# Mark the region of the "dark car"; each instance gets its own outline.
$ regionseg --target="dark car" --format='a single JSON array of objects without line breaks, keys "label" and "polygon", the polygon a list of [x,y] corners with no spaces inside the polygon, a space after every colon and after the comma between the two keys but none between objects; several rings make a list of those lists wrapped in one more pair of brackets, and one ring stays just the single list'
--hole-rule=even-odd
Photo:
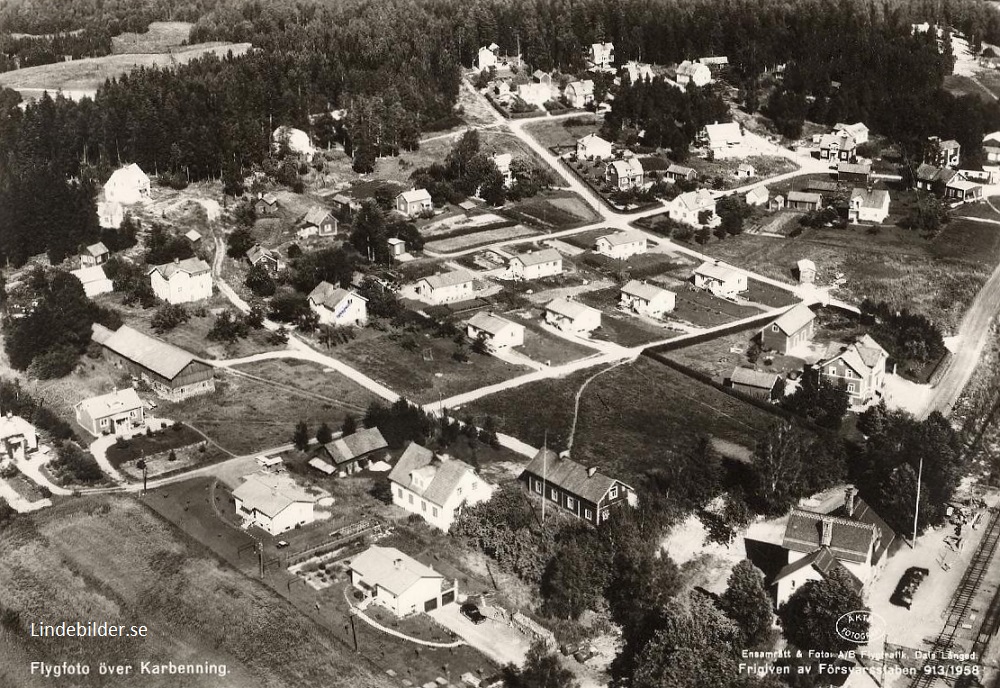
[{"label": "dark car", "polygon": [[893,604],[910,609],[912,605],[914,595],[922,582],[929,574],[929,569],[920,567],[910,567],[902,576],[890,600]]},{"label": "dark car", "polygon": [[468,603],[462,605],[460,609],[461,614],[471,621],[473,623],[477,625],[483,623],[487,620],[487,617],[481,613],[479,609],[475,604]]}]

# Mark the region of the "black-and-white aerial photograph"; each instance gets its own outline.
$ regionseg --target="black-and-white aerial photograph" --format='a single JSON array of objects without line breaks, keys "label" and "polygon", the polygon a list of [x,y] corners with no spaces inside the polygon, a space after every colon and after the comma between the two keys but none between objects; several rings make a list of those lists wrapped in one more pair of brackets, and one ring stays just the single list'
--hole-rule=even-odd
[{"label": "black-and-white aerial photograph", "polygon": [[1000,37],[998,0],[0,0],[0,688],[1000,688]]}]

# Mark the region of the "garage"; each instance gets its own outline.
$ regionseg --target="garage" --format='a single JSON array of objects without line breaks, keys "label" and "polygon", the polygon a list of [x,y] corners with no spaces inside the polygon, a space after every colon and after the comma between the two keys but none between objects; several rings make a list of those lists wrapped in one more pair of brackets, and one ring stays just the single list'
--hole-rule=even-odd
[{"label": "garage", "polygon": [[428,600],[424,603],[424,611],[427,612],[434,610],[438,607],[438,602],[437,598],[433,598]]},{"label": "garage", "polygon": [[442,606],[455,602],[455,590],[454,588],[442,594],[441,598],[441,602]]}]

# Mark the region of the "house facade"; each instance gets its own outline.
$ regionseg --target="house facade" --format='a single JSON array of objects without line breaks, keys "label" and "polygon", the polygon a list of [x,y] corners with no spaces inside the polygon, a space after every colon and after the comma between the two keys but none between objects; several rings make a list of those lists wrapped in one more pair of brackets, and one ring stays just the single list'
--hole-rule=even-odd
[{"label": "house facade", "polygon": [[376,461],[387,455],[388,445],[378,428],[374,427],[359,430],[349,435],[343,436],[324,445],[322,452],[327,456],[339,477],[345,477],[361,470],[361,462]]},{"label": "house facade", "polygon": [[155,266],[147,269],[152,289],[157,298],[172,304],[187,303],[207,299],[212,296],[213,285],[210,265],[199,258],[190,258],[183,260],[174,259],[174,262]]},{"label": "house facade", "polygon": [[367,324],[367,299],[353,291],[337,287],[327,282],[323,281],[315,287],[308,297],[308,302],[311,310],[316,313],[321,324],[337,326],[353,326],[362,327]]},{"label": "house facade", "polygon": [[273,215],[277,213],[279,209],[278,198],[272,193],[264,194],[260,193],[254,203],[254,208],[255,212],[258,217],[265,217]]},{"label": "house facade", "polygon": [[815,263],[809,259],[801,259],[796,263],[796,267],[798,274],[798,280],[800,284],[812,284],[815,280],[817,269]]},{"label": "house facade", "polygon": [[34,426],[24,419],[9,412],[0,417],[0,463],[7,461],[21,461],[30,453],[36,451],[38,447],[37,432]]},{"label": "house facade", "polygon": [[77,423],[93,436],[98,436],[112,434],[118,436],[130,436],[145,429],[145,407],[134,388],[128,387],[106,394],[89,398],[77,403],[74,408]]},{"label": "house facade", "polygon": [[821,136],[819,144],[819,154],[821,160],[827,160],[833,162],[854,162],[856,158],[856,153],[857,143],[854,137],[845,132],[837,132]]},{"label": "house facade", "polygon": [[697,267],[693,274],[693,281],[696,288],[704,289],[717,296],[728,298],[732,298],[748,289],[748,279],[746,274],[731,267],[718,262],[706,262]]},{"label": "house facade", "polygon": [[274,536],[279,535],[298,526],[305,525],[315,520],[314,506],[320,498],[315,487],[308,491],[301,487],[285,472],[260,471],[246,476],[244,482],[232,492],[237,514],[242,520],[244,528],[257,527]]},{"label": "house facade", "polygon": [[798,191],[789,191],[786,200],[786,206],[790,209],[804,211],[816,211],[822,208],[823,200],[821,194]]},{"label": "house facade", "polygon": [[137,164],[133,163],[117,170],[112,174],[104,186],[105,201],[125,205],[135,204],[148,199],[150,195],[150,179]]},{"label": "house facade", "polygon": [[260,266],[272,275],[276,274],[283,266],[279,256],[275,251],[266,248],[256,244],[248,250],[246,255],[249,263],[253,266]]},{"label": "house facade", "polygon": [[847,184],[855,184],[867,186],[872,182],[872,170],[871,163],[858,163],[840,162],[837,167],[837,178],[839,182]]},{"label": "house facade", "polygon": [[745,195],[744,199],[748,206],[763,206],[767,205],[769,198],[769,190],[763,186],[758,186],[751,190]]},{"label": "house facade", "polygon": [[718,160],[737,157],[746,157],[749,153],[745,144],[742,127],[736,122],[718,123],[706,125],[700,136],[700,140],[707,149],[712,159]]},{"label": "house facade", "polygon": [[679,64],[676,70],[676,83],[684,87],[691,85],[698,87],[704,86],[712,81],[712,74],[710,68],[706,65],[696,62],[685,60]]},{"label": "house facade", "polygon": [[646,236],[642,231],[635,230],[631,231],[621,232],[600,237],[595,242],[595,252],[615,259],[626,260],[631,256],[645,253],[647,249],[647,241]]},{"label": "house facade", "polygon": [[692,168],[672,163],[664,173],[663,177],[665,181],[674,182],[681,180],[692,181],[697,178],[697,172]]},{"label": "house facade", "polygon": [[388,610],[398,618],[421,612],[428,612],[456,601],[458,589],[457,581],[448,580],[432,568],[424,565],[395,548],[372,545],[368,549],[352,558],[348,563],[352,586],[363,593],[371,602]]},{"label": "house facade", "polygon": [[615,59],[613,43],[606,42],[592,44],[589,51],[589,60],[594,67],[600,69],[606,69],[610,68]]},{"label": "house facade", "polygon": [[478,50],[475,66],[476,70],[480,72],[494,68],[498,65],[498,59],[499,47],[495,42],[487,46],[481,46]]},{"label": "house facade", "polygon": [[508,153],[493,154],[492,160],[498,171],[501,175],[503,179],[503,184],[505,188],[510,188],[514,182],[514,178],[511,165],[513,161],[512,155]]},{"label": "house facade", "polygon": [[490,499],[496,487],[482,479],[472,466],[452,458],[437,455],[412,441],[390,472],[388,478],[391,487],[394,504],[411,513],[417,514],[431,525],[447,532],[462,508],[466,505],[471,506]]},{"label": "house facade", "polygon": [[671,291],[637,280],[631,280],[621,287],[620,293],[619,308],[636,314],[654,318],[659,318],[675,309],[676,295]]},{"label": "house facade", "polygon": [[433,203],[429,192],[425,189],[412,189],[412,190],[401,192],[396,198],[396,210],[403,215],[407,217],[415,217],[427,212],[433,211]]},{"label": "house facade", "polygon": [[338,227],[338,222],[336,217],[329,211],[324,208],[318,207],[313,207],[306,214],[303,219],[303,225],[299,232],[308,232],[312,235],[327,237],[336,235]]},{"label": "house facade", "polygon": [[612,143],[605,140],[595,134],[589,134],[577,141],[576,153],[578,158],[600,160],[612,157],[613,153],[613,148]]},{"label": "house facade", "polygon": [[419,280],[413,285],[413,290],[417,298],[432,305],[439,305],[445,303],[465,300],[474,297],[474,277],[463,269],[450,272],[426,277]]},{"label": "house facade", "polygon": [[532,280],[561,274],[563,270],[563,260],[560,252],[552,247],[540,250],[516,255],[510,258],[508,265],[508,273],[516,279]]},{"label": "house facade", "polygon": [[726,380],[727,386],[760,401],[772,402],[776,401],[781,397],[783,389],[780,376],[776,374],[742,367],[736,367]]},{"label": "house facade", "polygon": [[858,341],[848,346],[834,343],[830,344],[824,357],[816,366],[822,381],[835,387],[843,384],[852,406],[858,407],[868,405],[881,396],[885,383],[888,354],[871,336],[866,334]]},{"label": "house facade", "polygon": [[950,202],[955,203],[964,203],[981,201],[983,197],[983,186],[979,183],[967,180],[957,175],[945,185],[945,199]]},{"label": "house facade", "polygon": [[110,256],[110,252],[102,242],[98,242],[88,246],[84,250],[80,255],[80,260],[81,268],[88,268],[102,265],[107,262]]},{"label": "house facade", "polygon": [[99,223],[101,227],[118,229],[124,220],[125,215],[123,206],[117,202],[112,202],[102,201],[97,203],[97,208]]},{"label": "house facade", "polygon": [[595,96],[594,89],[595,85],[593,80],[589,80],[576,81],[569,83],[564,90],[564,96],[571,107],[578,108],[584,108],[594,103]]},{"label": "house facade", "polygon": [[834,133],[844,133],[851,136],[857,145],[863,144],[869,142],[870,133],[869,128],[862,122],[852,124],[838,123],[833,127]]},{"label": "house facade", "polygon": [[482,338],[488,350],[492,352],[522,345],[524,343],[525,329],[523,325],[486,312],[479,312],[467,321],[467,335],[470,339],[475,340]]},{"label": "house facade", "polygon": [[574,515],[595,526],[612,518],[614,509],[624,506],[634,506],[637,502],[635,490],[630,486],[601,472],[595,467],[587,467],[544,447],[536,455],[520,475],[518,479],[525,487],[528,493],[542,500],[552,507]]},{"label": "house facade", "polygon": [[641,188],[645,179],[642,165],[637,157],[612,161],[606,166],[605,175],[605,181],[616,190],[625,191]]},{"label": "house facade", "polygon": [[958,167],[961,156],[961,146],[956,140],[946,140],[942,141],[939,137],[933,136],[928,138],[926,149],[924,162],[939,167]]},{"label": "house facade", "polygon": [[601,326],[601,311],[581,303],[564,298],[558,298],[546,304],[544,317],[546,323],[563,331],[579,335],[589,334]]},{"label": "house facade", "polygon": [[779,352],[785,354],[796,347],[806,344],[811,341],[815,333],[815,314],[805,303],[799,303],[786,311],[775,320],[764,327],[761,331],[761,345],[766,350]]},{"label": "house facade", "polygon": [[1000,162],[1000,130],[984,135],[983,144],[983,149],[987,162],[994,163]]},{"label": "house facade", "polygon": [[706,188],[697,190],[680,194],[667,204],[668,216],[674,221],[696,227],[706,226],[713,227],[718,225],[720,220],[716,214],[716,200]]},{"label": "house facade", "polygon": [[854,188],[851,193],[848,208],[848,221],[852,223],[867,223],[880,224],[885,222],[889,215],[890,199],[888,191],[879,189]]}]

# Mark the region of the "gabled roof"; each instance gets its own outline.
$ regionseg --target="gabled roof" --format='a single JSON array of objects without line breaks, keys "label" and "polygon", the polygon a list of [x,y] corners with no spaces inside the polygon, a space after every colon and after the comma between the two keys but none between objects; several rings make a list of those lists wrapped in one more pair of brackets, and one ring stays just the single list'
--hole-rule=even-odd
[{"label": "gabled roof", "polygon": [[870,163],[858,163],[840,162],[837,168],[838,174],[859,174],[870,175],[872,167]]},{"label": "gabled roof", "polygon": [[942,141],[938,144],[940,149],[943,150],[957,149],[960,148],[960,144],[955,140],[949,140]]},{"label": "gabled roof", "polygon": [[835,192],[838,190],[838,186],[836,182],[821,180],[808,180],[806,183],[805,190],[823,192]]},{"label": "gabled roof", "polygon": [[101,242],[97,242],[97,243],[87,246],[85,250],[86,253],[93,257],[97,257],[109,253],[108,248]]},{"label": "gabled roof", "polygon": [[276,204],[278,200],[276,196],[272,193],[267,193],[262,196],[259,200],[265,201],[264,202],[269,205],[273,205]]},{"label": "gabled roof", "polygon": [[676,74],[679,76],[684,76],[693,77],[696,73],[701,72],[703,73],[708,70],[707,66],[703,64],[686,60],[679,64],[676,70]]},{"label": "gabled roof", "polygon": [[349,567],[360,576],[368,585],[380,587],[399,597],[421,580],[426,578],[443,579],[443,576],[431,568],[417,561],[395,548],[373,545],[350,560]]},{"label": "gabled roof", "polygon": [[564,298],[557,298],[550,302],[545,307],[546,310],[570,319],[575,320],[590,312],[594,312],[601,313],[596,309],[582,303]]},{"label": "gabled roof", "polygon": [[92,419],[100,419],[114,414],[141,408],[143,404],[134,388],[128,387],[110,393],[86,399],[76,405],[85,410]]},{"label": "gabled roof", "polygon": [[[469,474],[475,474],[474,468],[463,462],[455,459],[435,456],[433,452],[412,441],[390,472],[388,477],[390,481],[399,484],[434,504],[444,507],[452,496],[462,479]],[[415,478],[413,474],[420,472]]]},{"label": "gabled roof", "polygon": [[631,280],[621,288],[621,293],[637,297],[643,300],[650,302],[668,295],[673,295],[671,291],[637,280]]},{"label": "gabled roof", "polygon": [[4,439],[21,436],[33,436],[37,434],[33,425],[26,420],[18,416],[12,415],[0,416],[0,439]]},{"label": "gabled roof", "polygon": [[741,367],[736,367],[730,375],[730,381],[734,384],[738,384],[768,390],[773,389],[779,378],[777,374]]},{"label": "gabled roof", "polygon": [[427,282],[432,289],[439,289],[471,282],[475,279],[470,273],[463,270],[456,270],[449,272],[425,277],[421,279]]},{"label": "gabled roof", "polygon": [[313,207],[308,211],[303,220],[304,223],[308,225],[319,226],[325,221],[330,214],[328,210],[318,207]]},{"label": "gabled roof", "polygon": [[378,428],[366,428],[349,435],[342,437],[324,445],[324,447],[333,461],[338,465],[347,464],[369,453],[387,449],[388,445]]},{"label": "gabled roof", "polygon": [[142,186],[148,186],[149,182],[149,178],[135,162],[114,171],[106,183],[104,187],[121,185]]},{"label": "gabled roof", "polygon": [[754,166],[748,163],[742,163],[738,165],[738,171],[744,172],[748,172],[753,173],[755,170]]},{"label": "gabled roof", "polygon": [[630,230],[632,231],[619,232],[599,237],[596,241],[606,241],[611,246],[615,246],[626,245],[641,242],[646,243],[646,235],[642,232],[638,230]]},{"label": "gabled roof", "polygon": [[77,278],[84,285],[107,279],[107,276],[103,266],[100,265],[72,270],[71,274]]},{"label": "gabled roof", "polygon": [[308,492],[287,475],[279,473],[263,473],[259,472],[248,475],[243,483],[233,491],[233,496],[242,501],[246,509],[255,509],[272,518],[276,516],[289,506],[297,502],[314,503],[319,500],[319,496]]},{"label": "gabled roof", "polygon": [[705,261],[695,270],[695,274],[699,274],[714,279],[720,280],[726,282],[739,276],[740,272],[734,268],[717,262]]},{"label": "gabled roof", "polygon": [[638,158],[633,157],[628,159],[616,160],[609,163],[608,167],[614,170],[615,174],[619,177],[629,177],[635,175],[643,175],[643,169],[642,165]]},{"label": "gabled roof", "polygon": [[999,145],[1000,145],[1000,131],[995,131],[985,135],[983,139],[983,144],[993,143]]},{"label": "gabled roof", "polygon": [[607,141],[596,134],[591,133],[578,140],[577,144],[579,145],[588,146],[592,144],[597,144],[610,147],[612,142]]},{"label": "gabled roof", "polygon": [[863,123],[859,122],[852,124],[840,123],[838,122],[834,127],[834,131],[844,131],[857,139],[858,134],[866,134],[870,129]]},{"label": "gabled roof", "polygon": [[265,248],[258,244],[256,244],[247,251],[246,255],[250,263],[254,265],[264,259],[276,259],[271,250]]},{"label": "gabled roof", "polygon": [[780,570],[771,585],[773,585],[796,572],[810,566],[825,579],[829,577],[831,572],[836,569],[846,574],[845,578],[856,592],[860,593],[863,588],[863,583],[845,566],[839,561],[829,547],[821,547],[815,551],[789,564]]},{"label": "gabled roof", "polygon": [[511,327],[524,329],[522,325],[505,319],[495,315],[481,311],[472,316],[467,322],[471,327],[495,336],[507,329]]},{"label": "gabled roof", "polygon": [[787,335],[792,335],[799,331],[815,319],[815,314],[808,306],[803,303],[799,303],[786,311],[772,323]]},{"label": "gabled roof", "polygon": [[511,154],[507,153],[502,153],[500,154],[493,154],[492,159],[495,165],[502,174],[509,171],[513,159]]},{"label": "gabled roof", "polygon": [[208,263],[201,259],[196,257],[192,257],[184,260],[175,260],[174,262],[153,266],[147,269],[147,275],[157,271],[164,279],[169,281],[176,273],[185,273],[195,276],[206,272],[210,272],[211,268]]},{"label": "gabled roof", "polygon": [[811,193],[793,190],[788,192],[787,197],[788,202],[806,202],[816,204],[822,204],[822,195],[815,193]]},{"label": "gabled roof", "polygon": [[853,135],[842,131],[841,132],[825,134],[820,137],[820,148],[831,148],[835,146],[842,150],[853,150],[856,146],[856,141]]},{"label": "gabled roof", "polygon": [[810,270],[815,271],[816,267],[815,263],[809,259],[800,259],[796,264],[800,272],[806,270]]},{"label": "gabled roof", "polygon": [[569,493],[597,505],[618,480],[596,471],[590,476],[586,467],[566,457],[561,458],[553,450],[542,448],[523,471],[541,478],[544,477],[545,481]]},{"label": "gabled roof", "polygon": [[683,193],[676,197],[672,202],[676,205],[682,206],[690,211],[696,211],[709,208],[715,208],[716,203],[715,200],[709,191],[705,189],[697,189],[699,190]]},{"label": "gabled roof", "polygon": [[856,342],[848,346],[833,342],[828,345],[826,354],[818,365],[826,366],[837,360],[841,360],[850,368],[863,377],[879,364],[883,364],[889,353],[867,334]]},{"label": "gabled roof", "polygon": [[706,125],[704,130],[709,141],[709,146],[712,147],[741,143],[743,136],[739,123],[731,122],[729,123],[721,123]]},{"label": "gabled roof", "polygon": [[193,355],[184,350],[124,325],[112,333],[102,326],[94,324],[92,338],[108,349],[136,363],[169,380],[173,379],[189,364],[197,360]]},{"label": "gabled roof", "polygon": [[347,297],[352,295],[361,300],[366,301],[368,300],[355,292],[344,289],[323,281],[316,286],[308,296],[308,299],[331,310],[335,310],[343,301]]},{"label": "gabled roof", "polygon": [[562,260],[562,256],[559,251],[553,248],[547,248],[542,250],[519,254],[512,257],[510,261],[518,260],[525,266],[536,265],[553,262],[557,262]]},{"label": "gabled roof", "polygon": [[751,199],[765,201],[769,198],[769,191],[766,187],[758,186],[746,193],[746,198]]},{"label": "gabled roof", "polygon": [[963,191],[967,191],[982,187],[981,183],[966,180],[959,178],[954,178],[946,183],[946,187]]},{"label": "gabled roof", "polygon": [[202,240],[202,235],[197,231],[192,229],[185,233],[184,237],[193,243]]},{"label": "gabled roof", "polygon": [[917,169],[916,174],[916,178],[920,181],[931,183],[940,181],[946,183],[956,176],[956,171],[949,168],[940,168],[923,162]]},{"label": "gabled roof", "polygon": [[879,209],[888,208],[890,200],[889,192],[882,189],[874,189],[870,190],[861,188],[853,188],[851,194],[851,202],[859,202],[861,207],[866,208]]},{"label": "gabled roof", "polygon": [[868,523],[796,508],[791,511],[785,531],[782,546],[793,551],[810,553],[823,546],[824,521],[829,523],[830,537],[829,548],[836,558],[861,564],[866,561],[876,535],[874,526]]},{"label": "gabled roof", "polygon": [[399,195],[408,203],[413,203],[427,201],[431,201],[431,194],[425,189],[414,189],[402,192]]},{"label": "gabled roof", "polygon": [[697,174],[696,170],[692,168],[673,163],[667,168],[666,172],[669,174],[678,174],[686,176],[693,174]]},{"label": "gabled roof", "polygon": [[895,532],[861,497],[855,496],[853,511],[848,517],[856,521],[872,525],[879,539],[873,559],[873,563],[877,563],[888,549],[897,536]]}]

